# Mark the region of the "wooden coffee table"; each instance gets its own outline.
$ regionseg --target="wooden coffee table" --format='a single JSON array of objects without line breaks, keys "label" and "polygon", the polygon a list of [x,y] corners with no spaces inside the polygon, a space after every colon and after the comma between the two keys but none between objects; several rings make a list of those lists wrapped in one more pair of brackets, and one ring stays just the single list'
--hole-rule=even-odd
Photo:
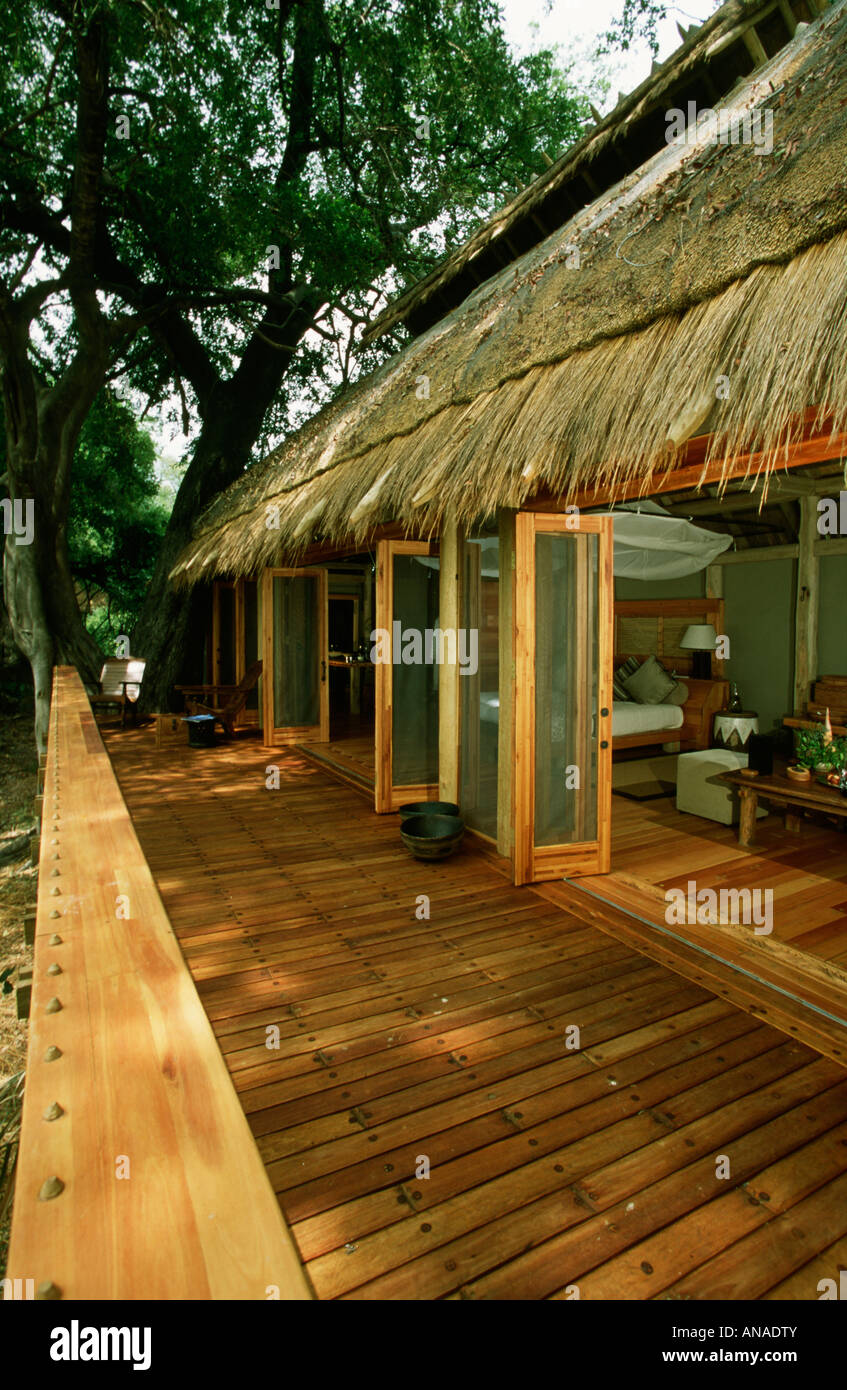
[{"label": "wooden coffee table", "polygon": [[847,798],[839,790],[822,785],[814,777],[808,782],[796,782],[780,771],[751,778],[738,769],[720,774],[720,780],[738,788],[740,799],[740,813],[738,843],[745,848],[753,844],[756,822],[756,815],[759,797],[785,808],[785,829],[791,832],[799,832],[804,810],[816,810],[847,821]]}]

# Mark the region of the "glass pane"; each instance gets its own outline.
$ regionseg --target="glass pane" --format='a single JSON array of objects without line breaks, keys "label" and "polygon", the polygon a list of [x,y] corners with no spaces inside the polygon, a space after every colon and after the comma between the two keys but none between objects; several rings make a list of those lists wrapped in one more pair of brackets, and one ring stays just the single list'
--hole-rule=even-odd
[{"label": "glass pane", "polygon": [[393,574],[394,601],[392,643],[392,779],[395,786],[430,784],[438,781],[438,658],[441,648],[440,639],[435,634],[438,624],[439,588],[439,563],[437,557],[395,555]]},{"label": "glass pane", "polygon": [[320,723],[318,624],[318,580],[316,576],[273,577],[274,720],[275,728],[314,726]]},{"label": "glass pane", "polygon": [[235,648],[235,602],[234,587],[219,583],[218,588],[219,618],[219,683],[224,684],[236,684]]},{"label": "glass pane", "polygon": [[536,538],[536,598],[535,843],[538,847],[596,840],[597,836],[597,746],[595,736],[598,665],[598,536],[589,534],[538,534]]},{"label": "glass pane", "polygon": [[468,825],[493,839],[497,837],[497,804],[499,713],[499,542],[497,534],[466,539],[464,546],[462,597],[462,628],[468,634],[466,652],[473,652],[471,633],[477,632],[477,670],[469,660],[464,671],[460,666],[461,729],[461,772],[460,805]]}]

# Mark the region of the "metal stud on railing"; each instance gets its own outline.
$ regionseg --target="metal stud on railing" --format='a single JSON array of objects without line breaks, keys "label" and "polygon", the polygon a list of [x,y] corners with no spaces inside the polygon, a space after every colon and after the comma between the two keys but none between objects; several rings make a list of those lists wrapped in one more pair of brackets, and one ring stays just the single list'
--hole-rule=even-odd
[{"label": "metal stud on railing", "polygon": [[58,1059],[63,1055],[61,1049],[54,1045],[50,1045],[46,1050],[43,1060],[46,1062],[52,1062]]},{"label": "metal stud on railing", "polygon": [[65,1113],[63,1108],[56,1100],[44,1109],[42,1118],[46,1121],[51,1122],[57,1120]]},{"label": "metal stud on railing", "polygon": [[62,1298],[62,1290],[50,1280],[41,1282],[38,1287],[36,1293],[36,1300],[57,1300]]},{"label": "metal stud on railing", "polygon": [[58,998],[54,996],[50,1000],[45,1007],[45,1012],[49,1014],[55,1013],[61,1010],[63,1006]]},{"label": "metal stud on railing", "polygon": [[62,968],[58,963],[52,962],[47,968],[47,975],[52,976],[56,976],[62,974]]},{"label": "metal stud on railing", "polygon": [[43,1183],[39,1191],[38,1197],[39,1201],[47,1201],[52,1200],[59,1196],[64,1190],[65,1185],[61,1179],[55,1175],[50,1175]]}]

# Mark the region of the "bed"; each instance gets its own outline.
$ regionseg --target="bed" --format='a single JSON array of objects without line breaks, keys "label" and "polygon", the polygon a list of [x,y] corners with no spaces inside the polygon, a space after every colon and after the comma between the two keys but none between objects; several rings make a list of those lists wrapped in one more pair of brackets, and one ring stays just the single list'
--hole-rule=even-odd
[{"label": "bed", "polygon": [[[713,715],[727,705],[730,684],[723,677],[723,661],[713,658],[714,680],[699,680],[691,677],[692,653],[679,645],[686,626],[697,623],[712,624],[719,635],[725,632],[723,600],[714,598],[697,599],[635,600],[616,600],[614,606],[614,666],[633,656],[643,660],[652,655],[669,670],[673,670],[688,688],[688,698],[682,706],[644,705],[615,702],[613,708],[612,751],[678,741],[686,749],[703,749],[710,747]],[[633,712],[622,720],[616,716],[619,705]]]},{"label": "bed", "polygon": [[684,724],[683,706],[667,704],[644,705],[629,701],[614,701],[612,708],[612,739],[652,732],[677,730]]},{"label": "bed", "polygon": [[730,686],[726,680],[696,680],[684,677],[689,693],[688,698],[682,706],[666,705],[642,705],[632,702],[614,702],[612,716],[612,753],[620,749],[649,746],[661,743],[676,742],[688,750],[709,748],[711,741],[712,721],[715,713],[726,706]]},{"label": "bed", "polygon": [[[612,750],[654,745],[667,742],[679,742],[690,749],[704,749],[710,747],[712,718],[715,712],[725,707],[728,694],[728,681],[700,681],[686,678],[690,696],[683,705],[645,705],[627,701],[614,701],[612,708]],[[480,715],[483,725],[497,726],[499,718],[499,696],[495,690],[480,694]]]},{"label": "bed", "polygon": [[[719,634],[724,632],[723,600],[708,599],[645,600],[616,601],[614,607],[614,667],[632,655],[642,660],[653,654],[668,670],[675,670],[688,689],[688,697],[683,705],[647,705],[626,701],[614,701],[612,708],[612,751],[674,742],[689,750],[709,748],[711,741],[713,715],[727,705],[730,684],[723,677],[723,663],[716,658],[713,663],[715,678],[709,681],[691,678],[692,654],[679,645],[686,627],[695,623],[711,623]],[[480,691],[480,716],[483,727],[496,727],[499,719],[499,696],[496,690]]]}]

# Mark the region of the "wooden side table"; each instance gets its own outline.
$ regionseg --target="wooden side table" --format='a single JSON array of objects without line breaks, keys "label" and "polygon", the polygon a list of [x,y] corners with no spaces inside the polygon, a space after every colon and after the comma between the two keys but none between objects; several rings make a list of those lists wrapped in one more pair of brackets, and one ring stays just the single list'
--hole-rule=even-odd
[{"label": "wooden side table", "polygon": [[751,779],[741,771],[730,771],[720,774],[720,779],[738,788],[741,803],[738,844],[748,849],[754,842],[758,797],[784,808],[786,830],[797,834],[800,830],[804,811],[812,810],[824,813],[841,821],[847,820],[847,799],[836,789],[823,786],[812,779],[809,783],[796,782],[779,772]]}]

